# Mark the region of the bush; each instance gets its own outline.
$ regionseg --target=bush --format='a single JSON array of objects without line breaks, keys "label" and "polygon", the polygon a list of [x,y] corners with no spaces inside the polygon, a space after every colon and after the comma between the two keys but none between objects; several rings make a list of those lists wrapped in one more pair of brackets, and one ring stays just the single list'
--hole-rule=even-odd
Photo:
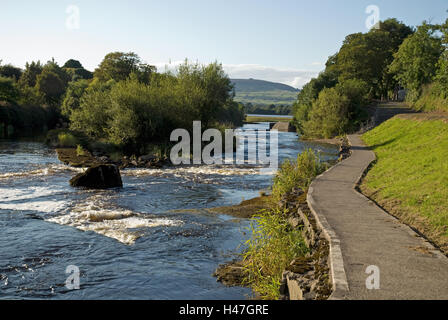
[{"label": "bush", "polygon": [[245,244],[246,249],[244,256],[244,283],[250,286],[264,299],[274,300],[279,298],[279,290],[283,272],[293,259],[300,256],[304,256],[308,250],[303,239],[301,230],[291,228],[287,220],[285,212],[277,209],[269,211],[264,211],[253,217],[250,229],[252,236]]},{"label": "bush", "polygon": [[346,130],[349,123],[348,113],[350,106],[350,101],[346,96],[341,94],[334,88],[322,90],[317,100],[313,104],[309,116],[309,120],[303,124],[303,130],[305,137],[330,138],[343,134]]},{"label": "bush", "polygon": [[319,158],[311,148],[298,155],[296,161],[286,160],[282,165],[274,179],[273,190],[272,194],[275,201],[278,201],[285,194],[289,192],[294,188],[298,187],[304,190],[307,190],[313,179],[325,170],[325,166],[321,163]]},{"label": "bush", "polygon": [[58,146],[61,147],[76,147],[78,144],[79,143],[77,138],[72,134],[67,132],[63,133],[60,133],[58,136]]},{"label": "bush", "polygon": [[420,96],[415,102],[411,104],[413,108],[419,111],[427,112],[434,111],[448,111],[448,98],[447,93],[443,87],[439,82],[435,82],[431,84],[424,86],[422,90],[422,94]]},{"label": "bush", "polygon": [[88,155],[88,151],[84,149],[81,145],[80,146],[78,143],[76,152],[78,156],[84,156]]},{"label": "bush", "polygon": [[177,77],[170,74],[153,74],[150,78],[148,83],[140,81],[134,73],[126,80],[115,83],[109,87],[99,86],[100,82],[93,80],[81,99],[78,108],[73,108],[70,117],[72,130],[83,132],[92,139],[96,140],[100,139],[117,146],[126,154],[143,154],[148,144],[160,144],[168,141],[171,133],[174,129],[183,128],[191,131],[194,120],[201,120],[203,129],[207,128],[217,122],[226,122],[234,126],[242,124],[244,114],[242,105],[235,103],[231,97],[231,88],[230,81],[219,64],[212,64],[208,66],[190,65],[186,63],[180,67]]}]

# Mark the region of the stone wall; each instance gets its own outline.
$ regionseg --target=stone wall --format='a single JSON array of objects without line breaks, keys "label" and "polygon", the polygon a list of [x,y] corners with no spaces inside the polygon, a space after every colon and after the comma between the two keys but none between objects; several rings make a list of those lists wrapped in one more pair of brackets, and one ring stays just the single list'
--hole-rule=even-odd
[{"label": "stone wall", "polygon": [[300,228],[305,241],[310,250],[306,256],[294,259],[284,272],[283,276],[281,289],[282,299],[287,300],[323,300],[328,299],[332,292],[332,287],[330,281],[330,274],[328,258],[329,248],[328,241],[323,237],[322,233],[312,215],[305,200],[306,195],[301,189],[296,189],[283,197],[279,204],[282,208],[286,209],[290,212],[289,221],[290,225],[294,228]]}]

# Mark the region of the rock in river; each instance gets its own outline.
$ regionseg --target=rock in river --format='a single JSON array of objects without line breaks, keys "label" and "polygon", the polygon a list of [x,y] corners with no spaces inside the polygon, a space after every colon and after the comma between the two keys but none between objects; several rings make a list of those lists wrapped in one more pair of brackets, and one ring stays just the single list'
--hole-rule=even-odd
[{"label": "rock in river", "polygon": [[105,189],[119,187],[123,187],[121,176],[118,167],[114,165],[106,164],[91,167],[84,172],[77,175],[70,180],[70,185],[74,187],[83,187],[97,189]]}]

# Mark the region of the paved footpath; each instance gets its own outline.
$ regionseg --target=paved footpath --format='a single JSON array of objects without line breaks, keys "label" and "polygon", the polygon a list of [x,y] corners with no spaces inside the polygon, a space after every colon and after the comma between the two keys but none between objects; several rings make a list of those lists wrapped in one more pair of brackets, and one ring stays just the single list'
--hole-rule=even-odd
[{"label": "paved footpath", "polygon": [[[324,228],[330,240],[330,253],[333,281],[337,289],[332,297],[336,299],[448,299],[448,258],[438,251],[428,242],[354,189],[356,184],[369,164],[375,159],[374,153],[366,148],[359,135],[350,135],[349,139],[352,146],[352,156],[338,164],[316,179],[311,186],[308,199],[311,208]],[[379,271],[379,289],[367,289],[366,281],[369,276],[365,270],[370,266],[377,266]]]}]

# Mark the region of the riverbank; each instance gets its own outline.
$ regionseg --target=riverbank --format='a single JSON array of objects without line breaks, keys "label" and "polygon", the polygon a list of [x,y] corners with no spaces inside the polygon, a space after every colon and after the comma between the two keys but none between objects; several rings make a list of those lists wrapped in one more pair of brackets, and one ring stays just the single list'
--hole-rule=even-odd
[{"label": "riverbank", "polygon": [[[275,204],[272,197],[262,197],[251,200],[257,203],[263,202],[262,211],[269,212],[276,216],[274,226],[270,226],[271,230],[282,228],[282,222],[287,233],[295,234],[299,236],[293,243],[285,244],[280,249],[279,244],[275,244],[273,248],[261,249],[261,254],[266,256],[272,263],[276,264],[280,262],[281,276],[277,287],[271,288],[268,296],[265,290],[261,293],[254,291],[254,299],[305,300],[325,300],[329,298],[332,292],[332,286],[330,281],[329,256],[329,248],[328,241],[321,234],[321,230],[307,204],[306,193],[300,189],[296,189],[286,194]],[[253,284],[248,276],[249,270],[253,267],[251,257],[254,253],[250,249],[241,260],[235,260],[219,266],[213,275],[222,283],[227,286],[258,287],[259,283]],[[273,221],[269,219],[264,220],[265,214],[250,210],[243,216],[250,216],[255,217],[256,221],[262,220],[262,230],[265,226]],[[291,250],[292,246],[296,246],[303,241],[304,250],[301,254],[291,256],[289,260],[285,260],[284,253]],[[230,209],[220,208],[221,212],[233,215],[245,207],[243,203]],[[274,234],[269,233],[269,237],[277,238]],[[276,238],[276,243],[284,243]],[[257,223],[255,228],[261,228]],[[262,264],[255,267],[262,268]],[[276,281],[274,277],[270,281]],[[261,232],[253,230],[254,233]],[[269,255],[274,253],[275,257]]]},{"label": "riverbank", "polygon": [[[214,274],[218,281],[228,286],[248,286],[253,288],[257,298],[261,299],[320,300],[328,299],[333,291],[330,273],[329,248],[328,240],[323,236],[321,227],[313,213],[308,206],[306,191],[311,180],[328,166],[319,165],[314,169],[317,159],[306,152],[298,156],[297,163],[286,162],[282,167],[274,180],[273,195],[269,197],[262,197],[244,202],[237,206],[220,208],[218,212],[239,216],[249,217],[253,215],[252,238],[246,242],[242,258],[220,266]],[[340,159],[344,159],[349,151],[345,148],[341,148]],[[303,242],[303,248],[298,251],[290,250]],[[247,206],[251,209],[256,208],[260,211],[256,214],[251,210],[245,211]],[[290,243],[286,239],[296,239]]]}]

